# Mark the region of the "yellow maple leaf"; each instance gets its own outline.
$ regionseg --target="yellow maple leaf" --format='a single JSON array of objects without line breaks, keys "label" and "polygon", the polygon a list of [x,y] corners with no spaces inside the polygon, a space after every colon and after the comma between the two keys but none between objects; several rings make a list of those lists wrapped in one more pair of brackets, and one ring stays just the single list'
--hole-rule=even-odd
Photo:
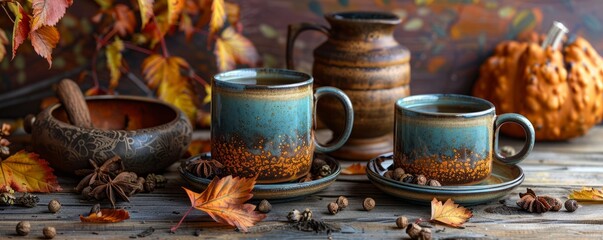
[{"label": "yellow maple leaf", "polygon": [[53,173],[54,170],[48,166],[48,162],[34,153],[29,153],[22,150],[0,162],[0,186],[11,186],[15,191],[22,192],[52,192],[62,190],[58,183],[56,176]]},{"label": "yellow maple leaf", "polygon": [[141,28],[144,29],[144,28],[154,14],[153,11],[153,4],[154,0],[138,0],[139,10],[140,8],[141,21],[142,23]]},{"label": "yellow maple leaf", "polygon": [[574,190],[569,196],[570,199],[574,199],[580,201],[594,201],[603,202],[603,190],[596,189],[592,188],[584,187],[580,190]]},{"label": "yellow maple leaf", "polygon": [[359,163],[355,163],[346,168],[341,171],[341,174],[348,175],[362,175],[366,174],[366,166]]},{"label": "yellow maple leaf", "polygon": [[114,90],[117,86],[119,82],[120,76],[121,78],[121,73],[120,69],[122,65],[122,52],[124,48],[123,41],[117,36],[111,44],[107,46],[106,51],[107,67],[109,68],[111,79],[110,77],[109,91]]},{"label": "yellow maple leaf", "polygon": [[251,67],[255,67],[259,59],[257,51],[251,42],[242,35],[235,31],[231,26],[222,31],[221,35],[216,40],[216,44],[214,52],[216,56],[217,63],[219,71],[226,71],[234,69],[237,64],[245,64]]},{"label": "yellow maple leaf", "polygon": [[216,32],[217,32],[223,27],[226,14],[224,7],[224,0],[213,0],[212,2],[211,9],[212,11],[209,26],[210,30],[209,39],[211,39]]},{"label": "yellow maple leaf", "polygon": [[177,21],[183,10],[186,2],[186,0],[167,0],[168,10],[167,12],[168,16],[168,24],[171,25],[177,23]]},{"label": "yellow maple leaf", "polygon": [[162,81],[159,87],[158,91],[158,95],[160,99],[173,105],[184,112],[187,117],[192,123],[195,121],[197,113],[197,109],[196,105],[194,101],[195,97],[195,94],[187,79],[180,76],[178,81]]},{"label": "yellow maple leaf", "polygon": [[473,216],[471,211],[463,207],[456,204],[449,198],[442,206],[442,202],[434,198],[431,203],[431,221],[442,223],[454,227],[461,227],[467,220]]},{"label": "yellow maple leaf", "polygon": [[153,54],[148,57],[143,61],[142,66],[143,74],[150,88],[155,89],[164,81],[180,81],[180,75],[181,77],[180,68],[183,67],[188,68],[188,63],[183,59],[179,57],[164,57],[158,54]]},{"label": "yellow maple leaf", "polygon": [[[199,194],[188,189],[184,188],[191,202],[191,207],[200,210],[210,215],[215,221],[235,226],[240,230],[244,232],[248,232],[248,227],[252,226],[266,217],[267,215],[254,211],[255,205],[244,203],[252,197],[251,191],[256,183],[256,178],[245,178],[233,177],[230,175],[220,179],[216,177],[211,181],[206,190]],[[171,230],[175,231],[179,226],[182,221]]]}]

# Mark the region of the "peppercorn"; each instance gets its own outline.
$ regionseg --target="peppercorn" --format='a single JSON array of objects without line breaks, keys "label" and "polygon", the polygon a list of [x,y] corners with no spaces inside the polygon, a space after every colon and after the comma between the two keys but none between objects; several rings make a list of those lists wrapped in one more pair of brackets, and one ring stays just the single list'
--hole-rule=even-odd
[{"label": "peppercorn", "polygon": [[396,168],[393,172],[393,176],[392,174],[393,179],[398,180],[400,180],[403,174],[404,176],[405,172],[403,168]]},{"label": "peppercorn", "polygon": [[303,213],[302,211],[302,216],[301,221],[308,221],[312,219],[312,211],[308,208],[307,207],[304,211]]},{"label": "peppercorn", "polygon": [[365,198],[363,202],[363,206],[364,210],[368,211],[372,210],[375,206],[375,202],[374,199],[370,198]]},{"label": "peppercorn", "polygon": [[543,196],[546,200],[547,202],[551,207],[550,211],[559,211],[562,207],[563,205],[560,199],[548,196]]},{"label": "peppercorn", "polygon": [[312,164],[312,172],[318,173],[324,165],[327,165],[326,161],[320,158],[314,158]]},{"label": "peppercorn", "polygon": [[259,212],[266,213],[270,212],[272,207],[270,203],[265,199],[258,204],[257,208]]},{"label": "peppercorn", "polygon": [[393,171],[389,170],[385,172],[383,176],[388,179],[392,179],[397,180],[393,178]]},{"label": "peppercorn", "polygon": [[401,178],[400,177],[399,181],[407,183],[412,183],[414,180],[414,176],[411,174],[403,174]]},{"label": "peppercorn", "polygon": [[336,202],[339,207],[339,209],[344,209],[348,206],[349,202],[348,204],[348,199],[344,196],[339,196],[337,200],[336,201]]},{"label": "peppercorn", "polygon": [[335,202],[332,202],[328,204],[328,209],[329,213],[331,213],[333,215],[337,214],[337,213],[339,209],[339,205]]},{"label": "peppercorn", "polygon": [[440,182],[434,179],[431,179],[429,180],[427,185],[430,186],[441,186]]},{"label": "peppercorn", "polygon": [[319,172],[319,176],[324,177],[325,177],[331,174],[331,170],[332,171],[329,165],[323,165],[320,170]]},{"label": "peppercorn", "polygon": [[56,235],[56,228],[47,226],[43,228],[43,234],[46,239],[51,239],[55,237]]},{"label": "peppercorn", "polygon": [[415,183],[419,185],[426,185],[427,183],[427,179],[424,175],[420,174],[416,176],[414,182]]},{"label": "peppercorn", "polygon": [[409,223],[406,229],[406,232],[412,240],[413,239],[418,239],[419,236],[422,229],[419,225],[415,223],[411,223],[410,225]]},{"label": "peppercorn", "polygon": [[399,228],[403,229],[407,227],[408,223],[408,219],[404,216],[401,216],[396,219],[396,226]]},{"label": "peppercorn", "polygon": [[29,222],[27,221],[22,221],[17,224],[16,229],[17,234],[21,236],[27,236],[29,233],[31,229],[31,226]]},{"label": "peppercorn", "polygon": [[301,220],[302,216],[301,212],[299,210],[295,209],[292,210],[292,211],[288,213],[287,218],[290,222],[299,222]]},{"label": "peppercorn", "polygon": [[57,213],[61,208],[61,204],[58,200],[54,199],[53,199],[49,202],[48,206],[48,210],[52,213]]},{"label": "peppercorn", "polygon": [[564,204],[566,211],[570,212],[574,212],[575,211],[580,207],[581,207],[577,202],[577,201],[573,199],[568,199]]},{"label": "peppercorn", "polygon": [[422,228],[420,232],[419,233],[419,237],[416,239],[421,240],[431,240],[432,238],[431,230],[427,228]]}]

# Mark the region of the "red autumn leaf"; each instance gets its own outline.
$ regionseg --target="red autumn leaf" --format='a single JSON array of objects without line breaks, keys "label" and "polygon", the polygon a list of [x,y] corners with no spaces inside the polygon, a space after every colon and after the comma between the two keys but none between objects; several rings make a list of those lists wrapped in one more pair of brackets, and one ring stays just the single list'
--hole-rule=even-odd
[{"label": "red autumn leaf", "polygon": [[142,68],[143,74],[146,80],[149,87],[155,89],[164,81],[181,81],[180,75],[181,77],[180,68],[188,68],[188,63],[183,59],[179,57],[164,57],[158,54],[153,54],[148,57],[144,60],[142,64]]},{"label": "red autumn leaf", "polygon": [[134,14],[128,6],[123,4],[116,4],[112,12],[112,15],[115,21],[113,27],[116,32],[121,36],[125,36],[130,33],[133,33],[135,28],[136,22]]},{"label": "red autumn leaf", "polygon": [[72,0],[33,0],[32,3],[33,14],[33,18],[31,24],[31,30],[34,31],[45,25],[49,26],[53,26],[63,17],[65,13],[67,8],[72,4]]},{"label": "red autumn leaf", "polygon": [[259,57],[257,52],[251,41],[250,41],[242,35],[235,31],[231,26],[222,31],[220,37],[216,39],[216,44],[214,52],[216,56],[218,64],[218,69],[221,71],[225,71],[233,69],[238,64],[245,64],[253,67],[257,64]]},{"label": "red autumn leaf", "polygon": [[9,41],[4,30],[0,29],[0,60],[1,62],[4,58],[7,52],[6,46],[9,42]]},{"label": "red autumn leaf", "polygon": [[210,31],[208,41],[212,39],[214,34],[218,32],[223,26],[226,15],[224,7],[224,0],[213,0],[211,7],[212,13],[211,11],[211,16],[209,24],[209,27]]},{"label": "red autumn leaf", "polygon": [[12,52],[13,54],[12,59],[14,59],[16,52],[18,48],[24,41],[27,38],[30,31],[30,18],[28,14],[18,2],[9,2],[8,5],[15,17],[14,22],[12,40]]},{"label": "red autumn leaf", "polygon": [[31,40],[31,43],[36,53],[45,58],[49,64],[49,69],[52,65],[52,51],[56,46],[59,40],[59,32],[55,27],[51,26],[42,26],[36,30],[29,33],[29,36]]},{"label": "red autumn leaf", "polygon": [[454,227],[461,227],[467,220],[473,216],[471,211],[463,207],[456,204],[450,198],[443,204],[435,198],[431,201],[431,221],[442,223]]},{"label": "red autumn leaf", "polygon": [[138,0],[139,7],[140,11],[142,25],[142,29],[144,29],[144,28],[149,21],[152,16],[154,15],[153,10],[153,4],[154,0]]},{"label": "red autumn leaf", "polygon": [[82,222],[91,223],[113,223],[120,222],[126,220],[130,218],[129,213],[127,210],[121,209],[102,209],[97,213],[90,213],[90,215],[85,217],[81,215],[80,214],[80,219]]},{"label": "red autumn leaf", "polygon": [[21,151],[3,160],[0,163],[0,186],[9,186],[19,192],[53,192],[62,190],[57,181],[56,177],[53,173],[54,170],[48,166],[48,162],[46,160],[39,158],[38,154]]},{"label": "red autumn leaf", "polygon": [[341,171],[341,174],[348,175],[362,175],[366,174],[366,166],[359,163],[355,163],[346,168]]},{"label": "red autumn leaf", "polygon": [[120,69],[122,65],[122,52],[124,49],[124,45],[120,38],[116,37],[114,41],[109,45],[107,46],[106,51],[107,67],[109,68],[111,77],[109,87],[109,91],[114,90],[117,86],[119,82],[120,76],[121,78],[121,73]]},{"label": "red autumn leaf", "polygon": [[[258,212],[254,211],[255,205],[244,203],[252,197],[251,191],[256,183],[256,178],[243,178],[228,176],[221,179],[215,177],[208,186],[207,189],[200,194],[184,188],[191,202],[191,207],[207,213],[216,221],[220,223],[225,223],[236,227],[243,232],[247,232],[249,227],[260,221],[267,216]],[[170,230],[174,231],[177,229],[188,213],[188,211],[179,223]]]},{"label": "red autumn leaf", "polygon": [[178,19],[182,12],[186,3],[186,0],[167,0],[168,9],[167,14],[168,25],[172,25],[176,23],[177,23]]}]

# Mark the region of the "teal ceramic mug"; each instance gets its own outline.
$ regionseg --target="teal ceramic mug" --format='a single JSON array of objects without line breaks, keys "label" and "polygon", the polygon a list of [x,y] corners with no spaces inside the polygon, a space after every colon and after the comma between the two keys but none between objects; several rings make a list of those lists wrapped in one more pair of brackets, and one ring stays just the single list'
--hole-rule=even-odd
[{"label": "teal ceramic mug", "polygon": [[[329,152],[340,148],[350,136],[353,120],[353,113],[351,101],[341,90],[331,87],[320,87],[313,91],[313,79],[309,74],[283,69],[240,69],[215,75],[212,82],[211,127],[211,157],[224,165],[223,174],[247,177],[257,176],[257,183],[270,183],[285,182],[297,179],[307,174],[310,170],[314,152]],[[315,105],[320,98],[329,95],[336,97],[345,108],[345,129],[338,140],[327,146],[317,143],[314,137]]]},{"label": "teal ceramic mug", "polygon": [[[486,100],[469,96],[452,94],[431,94],[429,95],[417,95],[403,98],[398,100],[395,105],[394,148],[394,162],[396,167],[401,167],[411,174],[422,174],[431,179],[436,179],[443,185],[464,185],[475,184],[489,177],[492,171],[492,162],[493,158],[507,164],[515,164],[523,160],[531,151],[534,145],[535,135],[533,127],[529,120],[518,114],[508,114],[496,115],[494,105]],[[515,156],[502,156],[498,151],[498,134],[500,126],[510,122],[518,124],[525,130],[526,140],[522,149]]]}]

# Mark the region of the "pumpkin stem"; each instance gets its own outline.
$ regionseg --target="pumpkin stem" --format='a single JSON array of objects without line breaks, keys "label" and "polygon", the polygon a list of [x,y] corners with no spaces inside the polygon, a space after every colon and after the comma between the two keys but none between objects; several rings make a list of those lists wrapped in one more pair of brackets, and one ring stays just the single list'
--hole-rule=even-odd
[{"label": "pumpkin stem", "polygon": [[549,46],[554,50],[558,48],[563,38],[569,31],[561,22],[554,21],[546,37],[542,43],[542,45],[541,45],[543,49]]}]

